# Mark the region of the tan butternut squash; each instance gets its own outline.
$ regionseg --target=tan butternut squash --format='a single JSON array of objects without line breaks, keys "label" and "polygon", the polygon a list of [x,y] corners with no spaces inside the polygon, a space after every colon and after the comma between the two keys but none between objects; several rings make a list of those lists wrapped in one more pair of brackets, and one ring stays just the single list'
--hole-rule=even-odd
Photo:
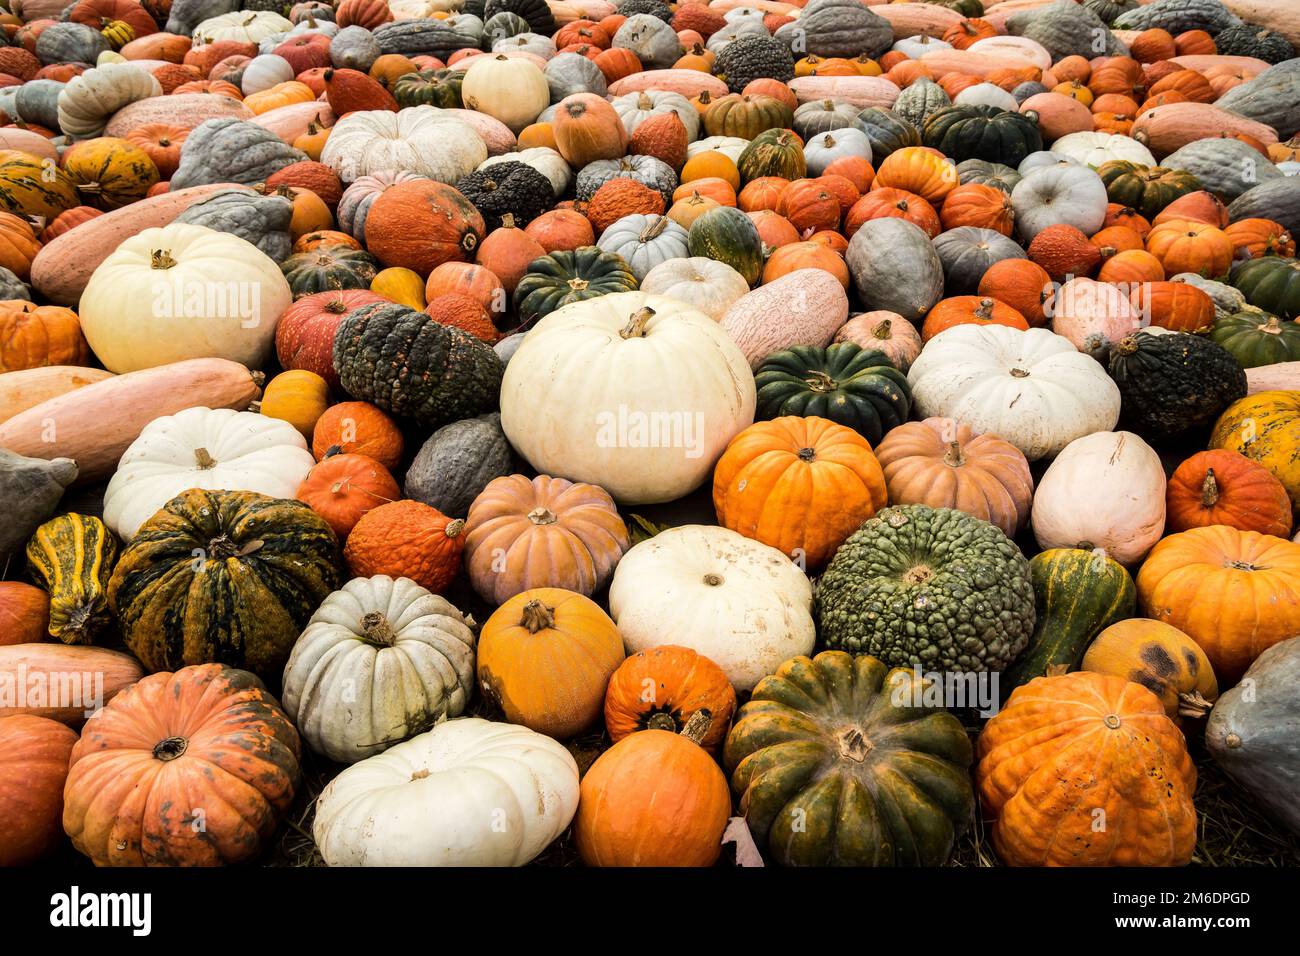
[{"label": "tan butternut squash", "polygon": [[1035,63],[1023,56],[1017,55],[1006,49],[1000,49],[995,53],[982,54],[968,50],[954,50],[935,51],[924,55],[920,62],[938,76],[953,72],[984,78],[993,71],[1011,68],[1036,67]]},{"label": "tan butternut squash", "polygon": [[1206,103],[1180,102],[1165,104],[1148,109],[1140,114],[1135,121],[1130,135],[1144,145],[1159,159],[1196,140],[1217,137],[1222,133],[1245,134],[1254,137],[1267,146],[1278,142],[1278,136],[1273,128]]},{"label": "tan butternut squash", "polygon": [[1236,70],[1246,70],[1257,74],[1269,68],[1269,64],[1265,61],[1253,57],[1218,54],[1189,54],[1171,58],[1170,62],[1199,73],[1217,67],[1226,67]]},{"label": "tan butternut squash", "polygon": [[[24,714],[49,718],[73,727],[80,727],[91,714],[144,676],[143,666],[129,654],[98,647],[65,645],[42,642],[0,646],[0,686],[13,687],[16,699],[0,698],[0,718]],[[49,691],[34,694],[33,690],[38,684],[56,692],[52,699]],[[24,691],[21,697],[17,696],[20,687]]]},{"label": "tan butternut squash", "polygon": [[884,3],[872,5],[872,12],[888,20],[893,28],[895,41],[918,35],[940,37],[950,28],[964,19],[962,14],[933,3]]},{"label": "tan butternut squash", "polygon": [[113,373],[100,369],[75,366],[49,366],[0,374],[0,422],[4,422],[23,411],[47,400],[85,386],[113,377]]},{"label": "tan butternut squash", "polygon": [[728,94],[727,84],[718,78],[698,70],[684,69],[660,69],[637,73],[619,80],[610,85],[609,93],[614,96],[651,90],[677,93],[691,99],[707,91],[714,99]]}]

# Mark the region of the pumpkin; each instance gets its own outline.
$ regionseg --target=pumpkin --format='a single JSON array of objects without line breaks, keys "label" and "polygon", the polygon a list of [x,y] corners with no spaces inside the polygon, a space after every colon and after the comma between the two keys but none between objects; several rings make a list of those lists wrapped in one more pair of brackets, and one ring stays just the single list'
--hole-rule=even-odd
[{"label": "pumpkin", "polygon": [[929,203],[919,196],[901,189],[886,187],[869,191],[853,204],[844,216],[844,233],[850,240],[863,225],[872,220],[882,218],[899,218],[918,226],[932,239],[942,231],[940,216]]},{"label": "pumpkin", "polygon": [[995,297],[1021,314],[1030,326],[1037,327],[1047,324],[1045,305],[1053,296],[1055,289],[1050,276],[1040,265],[1027,259],[1009,258],[992,263],[979,280],[977,294],[984,297]]},{"label": "pumpkin", "polygon": [[429,506],[414,500],[398,500],[378,506],[362,515],[349,533],[343,552],[349,568],[357,576],[387,575],[407,578],[435,593],[444,592],[459,571],[464,543],[462,519],[451,519]]},{"label": "pumpkin", "polygon": [[1082,166],[1067,163],[1041,166],[1027,173],[1013,189],[1011,195],[1017,234],[1023,240],[1030,241],[1042,231],[1053,225],[1062,224],[1073,226],[1086,236],[1098,232],[1104,222],[1107,205],[1105,185],[1093,171]]},{"label": "pumpkin", "polygon": [[327,597],[313,615],[295,645],[284,670],[284,709],[311,748],[338,763],[355,763],[425,731],[444,720],[462,714],[473,690],[474,637],[463,616],[452,605],[406,578],[375,577],[354,579]]},{"label": "pumpkin", "polygon": [[44,640],[50,620],[50,596],[41,588],[15,581],[0,582],[0,646],[30,643]]},{"label": "pumpkin", "polygon": [[714,755],[720,750],[736,706],[736,694],[725,674],[713,661],[686,647],[663,645],[628,656],[610,678],[605,697],[604,716],[606,729],[614,744],[634,733],[645,730],[659,730],[679,734],[697,712],[708,711],[711,720],[698,745]]},{"label": "pumpkin", "polygon": [[469,120],[467,111],[446,112],[436,107],[423,105],[403,109],[395,113],[384,110],[362,110],[343,118],[334,126],[321,154],[321,162],[332,167],[344,182],[353,182],[364,176],[403,172],[426,176],[437,182],[455,182],[475,169],[487,158],[488,150],[484,139]]},{"label": "pumpkin", "polygon": [[385,503],[398,500],[401,494],[397,484],[384,466],[362,454],[334,454],[312,466],[295,493],[295,497],[325,519],[340,541],[345,541],[352,529],[364,514]]},{"label": "pumpkin", "polygon": [[1214,672],[1203,650],[1185,634],[1172,626],[1153,620],[1135,618],[1114,623],[1100,632],[1088,647],[1081,663],[1081,670],[1117,676],[1141,685],[1159,697],[1168,716],[1177,723],[1181,717],[1205,717],[1218,696],[1218,687]]},{"label": "pumpkin", "polygon": [[1263,391],[1235,401],[1217,421],[1211,434],[1208,447],[1236,451],[1261,464],[1281,481],[1292,501],[1293,510],[1300,511],[1300,471],[1297,467],[1297,448],[1300,444],[1300,397],[1293,391]]},{"label": "pumpkin", "polygon": [[363,455],[373,459],[388,469],[395,469],[401,461],[404,444],[402,433],[390,417],[373,405],[365,402],[342,402],[329,407],[317,421],[312,437],[312,453],[317,462],[337,453]]},{"label": "pumpkin", "polygon": [[525,227],[526,234],[540,244],[546,253],[558,251],[573,251],[583,246],[593,245],[595,241],[593,229],[586,217],[570,209],[554,209],[541,215]]},{"label": "pumpkin", "polygon": [[60,515],[42,524],[27,543],[26,556],[33,577],[49,592],[48,633],[66,644],[89,644],[110,620],[107,589],[108,582],[118,556],[117,542],[99,518],[72,513]]},{"label": "pumpkin", "polygon": [[502,217],[502,226],[491,232],[479,247],[475,261],[498,277],[506,291],[512,293],[527,271],[529,264],[545,254],[544,249],[517,225],[511,212]]},{"label": "pumpkin", "polygon": [[807,170],[802,144],[797,135],[787,129],[769,129],[752,138],[735,162],[742,180],[747,181],[764,176],[779,176],[792,180],[803,178]]},{"label": "pumpkin", "polygon": [[943,297],[944,281],[943,263],[926,233],[913,223],[893,218],[883,218],[864,223],[850,241],[845,258],[861,300],[867,309],[893,311],[911,320],[919,320]]},{"label": "pumpkin", "polygon": [[[674,500],[701,484],[732,435],[753,422],[754,387],[744,356],[717,322],[669,298],[626,291],[567,305],[546,316],[530,331],[506,369],[501,386],[502,427],[514,448],[539,472],[600,485],[619,502],[638,503]],[[567,366],[579,361],[584,379],[603,383],[598,391],[585,394],[582,407],[598,414],[568,413]],[[665,420],[679,432],[656,441],[644,430],[665,411],[676,416]],[[617,375],[604,374],[617,366]]]},{"label": "pumpkin", "polygon": [[1212,279],[1227,274],[1232,261],[1232,243],[1221,230],[1209,224],[1187,220],[1171,220],[1155,226],[1146,239],[1146,250],[1159,259],[1167,274],[1190,272]]},{"label": "pumpkin", "polygon": [[1029,329],[1025,318],[1017,310],[991,297],[971,296],[955,296],[939,301],[927,315],[921,331],[923,341],[928,341],[938,334],[957,325],[972,324],[983,326],[991,324],[1020,329]]},{"label": "pumpkin", "polygon": [[442,426],[424,443],[407,470],[404,485],[405,496],[425,503],[451,516],[459,517],[467,514],[474,500],[493,479],[510,474],[515,469],[513,452],[501,430],[499,414],[493,413]]},{"label": "pumpkin", "polygon": [[[411,270],[400,267],[392,267],[378,272],[370,282],[370,290],[390,300],[415,309],[424,309],[428,306],[425,293],[426,279]],[[335,233],[324,234],[309,234],[309,236],[324,235],[342,235]],[[356,240],[349,238],[350,242],[355,244]]]},{"label": "pumpkin", "polygon": [[1009,197],[1000,190],[990,186],[973,183],[968,183],[955,188],[945,197],[940,215],[944,231],[964,226],[971,226],[995,230],[1005,236],[1012,235],[1014,218]]},{"label": "pumpkin", "polygon": [[[318,797],[312,835],[326,863],[332,866],[505,866],[527,864],[567,829],[577,808],[579,792],[578,768],[569,752],[556,741],[522,727],[475,718],[458,718],[441,723],[430,730],[342,771]],[[484,806],[500,807],[500,814],[481,812]]]},{"label": "pumpkin", "polygon": [[601,713],[606,685],[624,657],[622,640],[613,622],[592,600],[561,588],[545,587],[522,591],[503,603],[484,624],[478,647],[478,680],[486,697],[503,710],[507,720],[559,739],[575,735],[594,722]]},{"label": "pumpkin", "polygon": [[295,298],[336,290],[369,288],[379,269],[376,259],[366,251],[341,244],[320,245],[309,251],[297,252],[281,263],[281,269]]},{"label": "pumpkin", "polygon": [[524,321],[531,321],[549,314],[561,306],[614,292],[634,291],[638,284],[622,258],[612,253],[607,253],[594,246],[586,246],[574,251],[557,251],[534,261],[529,265],[527,274],[520,280],[514,291],[514,303]]},{"label": "pumpkin", "polygon": [[844,866],[939,865],[946,861],[975,807],[968,773],[972,755],[969,740],[956,717],[920,703],[932,685],[918,673],[892,669],[873,657],[826,650],[814,658],[794,657],[761,681],[739,713],[725,745],[724,760],[741,811],[759,846],[781,865]]},{"label": "pumpkin", "polygon": [[1180,464],[1169,480],[1167,492],[1168,528],[1175,532],[1220,524],[1284,538],[1289,537],[1292,529],[1291,505],[1284,486],[1265,468],[1234,451],[1217,449],[1197,453]]},{"label": "pumpkin", "polygon": [[956,187],[958,178],[951,161],[932,150],[916,146],[906,146],[890,153],[878,166],[872,189],[891,187],[917,194],[932,204],[942,203],[947,195]]},{"label": "pumpkin", "polygon": [[892,504],[916,504],[960,510],[998,526],[1008,537],[1016,534],[1028,518],[1034,485],[1025,456],[1014,446],[992,434],[975,436],[970,427],[947,419],[933,418],[920,422],[907,422],[891,430],[875,449]]},{"label": "pumpkin", "polygon": [[[985,813],[992,819],[992,841],[1001,861],[1012,866],[1170,866],[1186,864],[1191,858],[1196,838],[1196,815],[1192,797],[1197,776],[1180,731],[1166,715],[1160,699],[1143,687],[1116,676],[1079,672],[1036,679],[1014,691],[1003,709],[986,724],[978,740],[976,782]],[[1097,837],[1099,821],[1105,828],[1105,840]]]},{"label": "pumpkin", "polygon": [[1216,524],[1177,533],[1158,543],[1137,575],[1138,597],[1144,614],[1182,630],[1205,650],[1220,681],[1226,686],[1238,680],[1253,660],[1265,649],[1294,635],[1300,623],[1300,589],[1296,575],[1300,565],[1300,545],[1284,539]]},{"label": "pumpkin", "polygon": [[1204,290],[1186,281],[1154,281],[1137,284],[1129,293],[1130,303],[1154,326],[1178,332],[1201,332],[1216,324],[1215,317],[1216,309],[1214,301]]},{"label": "pumpkin", "polygon": [[1247,392],[1246,376],[1237,360],[1222,347],[1205,338],[1181,333],[1160,334],[1142,330],[1115,343],[1111,351],[1108,370],[1121,391],[1123,415],[1121,419],[1139,433],[1153,437],[1163,437],[1210,425],[1224,409]]},{"label": "pumpkin", "polygon": [[1300,359],[1300,323],[1282,320],[1277,316],[1247,305],[1241,310],[1214,320],[1211,335],[1212,340],[1221,345],[1245,368],[1253,368]]},{"label": "pumpkin", "polygon": [[856,314],[837,330],[832,341],[836,343],[848,341],[858,345],[865,350],[880,350],[896,368],[905,373],[922,349],[921,337],[913,325],[898,314],[885,310]]},{"label": "pumpkin", "polygon": [[12,272],[20,279],[25,281],[29,278],[31,263],[42,246],[31,225],[25,220],[11,213],[0,212],[0,265]]},{"label": "pumpkin", "polygon": [[1280,224],[1271,220],[1255,217],[1237,220],[1229,225],[1223,230],[1233,244],[1235,258],[1257,258],[1269,255],[1285,257],[1294,257],[1296,249],[1295,242],[1290,233]]},{"label": "pumpkin", "polygon": [[[1244,294],[1251,305],[1289,320],[1300,316],[1300,265],[1297,260],[1266,257],[1237,264],[1231,270],[1230,283]],[[1206,272],[1191,268],[1184,271],[1197,271],[1210,277],[1216,277],[1227,271],[1226,266],[1217,272]]]},{"label": "pumpkin", "polygon": [[59,365],[86,365],[90,360],[89,349],[77,315],[70,309],[57,306],[36,306],[28,300],[0,300],[0,373]]},{"label": "pumpkin", "polygon": [[733,304],[749,292],[748,284],[736,270],[724,263],[704,257],[688,257],[662,262],[647,273],[641,287],[644,292],[677,299],[720,321]]},{"label": "pumpkin", "polygon": [[48,221],[80,204],[74,183],[61,168],[47,164],[39,157],[30,153],[12,149],[2,149],[0,153],[0,204],[5,210],[23,217],[38,216]]},{"label": "pumpkin", "polygon": [[75,732],[55,721],[31,715],[16,715],[0,720],[0,811],[0,866],[11,867],[28,865],[49,854],[62,840],[63,791],[69,756],[78,738]]},{"label": "pumpkin", "polygon": [[[802,566],[822,567],[852,530],[886,503],[884,479],[865,439],[852,430],[815,416],[804,418],[789,416],[754,424],[734,438],[715,467],[713,487],[714,506],[721,525],[780,550]],[[803,513],[803,520],[791,522],[791,507]]]},{"label": "pumpkin", "polygon": [[255,675],[214,663],[149,676],[110,701],[87,725],[71,754],[64,794],[63,825],[74,846],[99,866],[219,865],[245,862],[259,855],[292,802],[299,777],[299,737],[292,724]]},{"label": "pumpkin", "polygon": [[922,131],[922,141],[925,146],[939,149],[954,162],[976,159],[1004,162],[1008,165],[1017,165],[1027,156],[1042,149],[1043,143],[1035,118],[995,106],[966,104],[959,99],[958,104],[938,111],[927,118]]}]

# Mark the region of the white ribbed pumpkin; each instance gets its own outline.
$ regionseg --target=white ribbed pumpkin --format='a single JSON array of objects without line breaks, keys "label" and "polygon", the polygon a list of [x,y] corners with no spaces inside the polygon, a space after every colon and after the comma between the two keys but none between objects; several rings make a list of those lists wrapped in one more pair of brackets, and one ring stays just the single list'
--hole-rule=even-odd
[{"label": "white ribbed pumpkin", "polygon": [[735,301],[748,293],[749,288],[744,278],[730,265],[705,257],[687,257],[668,260],[652,268],[639,286],[642,292],[665,296],[676,299],[717,321]]},{"label": "white ribbed pumpkin", "polygon": [[344,182],[352,182],[364,176],[378,176],[405,172],[446,183],[454,183],[475,170],[488,156],[487,145],[469,124],[433,106],[424,105],[393,112],[385,110],[357,111],[341,119],[333,128],[321,155],[321,161],[335,170]]}]

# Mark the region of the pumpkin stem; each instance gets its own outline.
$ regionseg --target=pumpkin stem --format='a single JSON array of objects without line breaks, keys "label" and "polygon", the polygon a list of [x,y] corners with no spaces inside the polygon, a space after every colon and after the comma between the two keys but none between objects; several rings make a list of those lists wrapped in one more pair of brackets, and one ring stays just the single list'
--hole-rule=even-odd
[{"label": "pumpkin stem", "polygon": [[396,635],[385,615],[377,611],[367,612],[361,619],[362,633],[362,640],[368,644],[378,647],[386,647],[391,646],[395,643]]},{"label": "pumpkin stem", "polygon": [[1259,331],[1269,334],[1280,335],[1283,330],[1279,316],[1271,314],[1263,325],[1259,327]]},{"label": "pumpkin stem", "polygon": [[811,390],[818,392],[826,392],[833,391],[837,386],[837,382],[828,374],[819,370],[815,370],[810,372],[806,377],[805,382]]},{"label": "pumpkin stem", "polygon": [[992,320],[993,316],[994,302],[992,298],[983,298],[974,312],[974,318],[984,321]]},{"label": "pumpkin stem", "polygon": [[1127,356],[1135,353],[1138,349],[1138,343],[1136,335],[1131,335],[1122,339],[1112,347],[1119,356]]},{"label": "pumpkin stem", "polygon": [[946,464],[952,467],[959,467],[965,464],[966,460],[963,455],[960,442],[956,440],[951,440],[948,445],[948,449],[943,459]]},{"label": "pumpkin stem", "polygon": [[804,447],[799,450],[797,454],[802,461],[811,462],[816,460],[816,450],[810,447]]},{"label": "pumpkin stem", "polygon": [[645,111],[650,111],[653,107],[653,102],[645,92],[642,92],[639,97],[637,104],[638,110]]},{"label": "pumpkin stem", "polygon": [[665,216],[659,216],[654,222],[646,226],[638,237],[639,242],[644,243],[659,237],[665,231],[670,220]]},{"label": "pumpkin stem", "polygon": [[1197,691],[1179,694],[1178,715],[1198,719],[1207,716],[1213,707],[1213,703],[1205,698]]},{"label": "pumpkin stem", "polygon": [[568,284],[573,291],[584,291],[588,288],[589,284],[588,280],[575,277],[575,278],[568,280]]},{"label": "pumpkin stem", "polygon": [[183,755],[187,748],[187,739],[183,737],[173,736],[164,739],[154,746],[152,753],[155,758],[165,762],[173,760]]},{"label": "pumpkin stem", "polygon": [[1010,371],[1011,376],[1017,378],[1022,378],[1027,377],[1031,374],[1026,370],[1018,368],[1012,368]]},{"label": "pumpkin stem", "polygon": [[715,573],[706,573],[703,578],[704,583],[710,586],[719,586],[725,582],[722,576]]},{"label": "pumpkin stem", "polygon": [[1103,722],[1106,727],[1112,730],[1119,729],[1123,723],[1117,714],[1109,714],[1104,718]]},{"label": "pumpkin stem", "polygon": [[626,339],[637,337],[644,337],[646,333],[646,327],[655,314],[655,310],[647,306],[641,308],[629,318],[628,322],[620,332],[621,338]]},{"label": "pumpkin stem", "polygon": [[1048,677],[1062,676],[1068,672],[1068,665],[1059,663],[1048,665],[1043,674]]},{"label": "pumpkin stem", "polygon": [[444,531],[447,538],[452,539],[458,536],[463,530],[466,523],[464,519],[455,519],[447,525]]},{"label": "pumpkin stem", "polygon": [[872,336],[878,339],[887,340],[891,337],[892,324],[892,320],[888,319],[882,319],[872,330]]},{"label": "pumpkin stem", "polygon": [[911,584],[923,584],[933,577],[934,571],[928,566],[923,564],[919,564],[907,570],[903,575],[904,582]]},{"label": "pumpkin stem", "polygon": [[713,715],[711,710],[707,708],[701,708],[692,714],[679,734],[699,745],[707,734],[712,721]]},{"label": "pumpkin stem", "polygon": [[527,603],[522,610],[520,624],[526,628],[531,634],[536,634],[541,631],[553,627],[555,622],[553,610],[540,600],[532,600]]},{"label": "pumpkin stem", "polygon": [[841,757],[860,763],[864,761],[867,755],[874,748],[874,744],[867,738],[860,728],[856,726],[845,729],[839,737],[839,752]]},{"label": "pumpkin stem", "polygon": [[1219,498],[1219,490],[1216,478],[1212,468],[1207,468],[1206,474],[1201,487],[1201,506],[1205,508],[1211,508],[1215,506]]},{"label": "pumpkin stem", "polygon": [[213,468],[218,463],[211,456],[206,448],[199,447],[194,450],[194,455],[196,460],[196,464],[199,469],[206,470]]},{"label": "pumpkin stem", "polygon": [[517,228],[515,220],[514,214],[508,212],[503,214],[501,218],[502,228],[510,229]]},{"label": "pumpkin stem", "polygon": [[176,260],[172,257],[169,250],[160,250],[151,251],[151,269],[162,270],[166,270],[175,267],[177,264]]},{"label": "pumpkin stem", "polygon": [[645,729],[665,730],[674,733],[678,733],[678,728],[676,720],[668,712],[657,712],[649,717],[645,723]]},{"label": "pumpkin stem", "polygon": [[527,514],[528,519],[535,525],[548,525],[556,522],[557,516],[550,510],[544,506],[539,506]]}]

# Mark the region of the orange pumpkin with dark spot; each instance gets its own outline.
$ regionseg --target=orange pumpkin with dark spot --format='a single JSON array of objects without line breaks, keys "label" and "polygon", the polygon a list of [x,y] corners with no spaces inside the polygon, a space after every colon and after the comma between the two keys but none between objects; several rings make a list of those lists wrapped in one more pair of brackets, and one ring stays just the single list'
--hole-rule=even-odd
[{"label": "orange pumpkin with dark spot", "polygon": [[689,648],[670,645],[661,645],[632,655],[621,664],[611,677],[606,691],[604,707],[605,725],[613,744],[635,732],[652,729],[679,733],[698,710],[708,710],[712,716],[708,729],[699,745],[716,756],[726,736],[736,705],[735,691],[723,670],[710,659]]}]

